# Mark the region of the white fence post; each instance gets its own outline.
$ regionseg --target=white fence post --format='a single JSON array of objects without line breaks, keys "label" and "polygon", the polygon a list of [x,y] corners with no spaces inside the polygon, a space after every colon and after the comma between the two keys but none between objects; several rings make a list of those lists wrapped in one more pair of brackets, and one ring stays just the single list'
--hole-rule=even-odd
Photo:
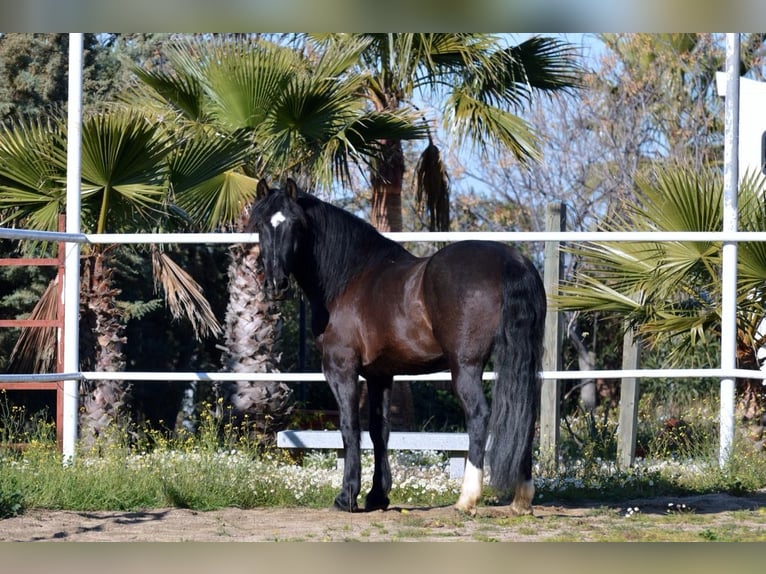
[{"label": "white fence post", "polygon": [[[739,112],[739,100],[740,38],[738,33],[726,34],[726,71],[727,75],[725,105],[723,231],[736,233],[738,212]],[[723,242],[722,263],[721,358],[720,363],[721,369],[725,372],[736,368],[737,322],[737,240]],[[725,376],[720,383],[720,430],[719,463],[723,467],[732,455],[734,435],[735,383],[734,377]]]},{"label": "white fence post", "polygon": [[[69,55],[67,147],[67,189],[66,212],[66,233],[80,234],[81,137],[82,67],[83,33],[69,33]],[[80,281],[80,244],[76,242],[65,242],[65,272],[64,289],[63,293],[65,314],[64,319],[64,371],[70,373],[79,372],[79,303]],[[65,464],[74,459],[77,434],[79,391],[79,380],[65,380],[64,385],[62,451]]]}]

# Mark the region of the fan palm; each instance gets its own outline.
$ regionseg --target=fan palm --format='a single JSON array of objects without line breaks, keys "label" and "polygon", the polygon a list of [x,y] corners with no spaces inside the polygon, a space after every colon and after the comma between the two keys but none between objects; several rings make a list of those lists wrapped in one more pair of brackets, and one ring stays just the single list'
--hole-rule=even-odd
[{"label": "fan palm", "polygon": [[[168,215],[165,208],[171,172],[169,158],[181,154],[166,136],[156,130],[144,114],[120,106],[84,116],[82,128],[81,181],[82,225],[84,230],[99,233],[144,230],[155,226]],[[14,222],[34,229],[55,230],[57,214],[63,212],[66,200],[66,122],[64,117],[56,115],[3,128],[0,140],[0,212],[7,213],[3,223]],[[111,260],[120,250],[95,244],[83,248],[81,304],[81,369],[118,372],[125,369],[124,318],[115,302],[119,292],[113,285]],[[128,422],[131,385],[119,380],[82,383],[83,407],[80,419],[81,434],[85,444],[91,444],[117,421],[122,426]],[[220,329],[196,283],[181,270],[174,268],[167,254],[156,252],[155,259],[160,283],[169,293],[185,295],[168,300],[175,315],[189,315],[199,334],[215,333]]]},{"label": "fan palm", "polygon": [[[369,111],[360,95],[365,77],[350,69],[368,43],[359,40],[336,45],[312,59],[290,48],[263,41],[239,37],[232,41],[200,39],[178,44],[169,52],[170,70],[136,70],[142,83],[130,97],[131,103],[173,116],[175,125],[191,140],[224,138],[241,145],[245,152],[237,164],[221,165],[218,177],[174,190],[173,200],[201,229],[244,229],[258,178],[266,175],[277,178],[289,173],[329,186],[336,177],[348,177],[352,163],[367,163],[380,152],[380,137],[387,136],[403,139],[422,137],[426,131],[403,112]],[[264,298],[257,245],[233,245],[229,273],[229,301],[225,321],[224,369],[234,372],[276,372],[278,357],[275,347],[279,334],[280,309]],[[277,382],[237,382],[221,384],[218,389],[230,416],[238,424],[247,419],[257,435],[266,436],[281,423],[289,409],[289,387]],[[202,153],[197,160],[215,165],[219,156]]]},{"label": "fan palm", "polygon": [[[539,158],[535,136],[530,126],[517,114],[537,91],[553,92],[571,89],[579,84],[579,69],[572,46],[552,38],[534,37],[515,46],[505,47],[498,35],[471,33],[374,33],[370,34],[333,34],[312,36],[319,43],[325,45],[360,40],[366,45],[354,67],[366,78],[363,94],[374,110],[381,112],[394,112],[407,110],[432,129],[440,123],[457,145],[471,144],[486,158],[493,147],[499,145],[507,148],[522,161]],[[371,166],[373,224],[382,231],[402,231],[401,197],[405,167],[401,138],[389,134],[381,137],[380,150]],[[429,211],[432,229],[447,230],[449,223],[448,179],[437,148],[429,135],[429,142],[418,164],[419,195]],[[433,117],[415,106],[414,97],[431,93],[445,98],[441,117]]]},{"label": "fan palm", "polygon": [[[207,228],[242,225],[254,186],[243,177],[295,175],[327,187],[337,179],[348,180],[351,165],[367,166],[373,178],[373,222],[382,230],[401,230],[401,192],[404,169],[402,141],[429,138],[429,118],[412,104],[412,97],[419,89],[446,90],[450,95],[444,120],[459,141],[469,137],[485,153],[496,140],[515,150],[520,158],[536,157],[533,133],[522,120],[510,112],[530,98],[534,89],[556,91],[577,85],[577,69],[571,47],[551,39],[534,38],[514,48],[501,48],[497,37],[481,34],[343,34],[320,37],[302,53],[281,45],[241,36],[233,40],[203,38],[179,44],[169,53],[170,70],[136,71],[144,87],[130,101],[171,111],[187,123],[210,126],[252,146],[248,161],[242,163],[236,188],[209,188],[175,196],[175,201]],[[227,311],[225,365],[232,370],[268,370],[274,367],[273,347],[260,342],[276,340],[279,314],[263,300],[257,265],[257,246],[233,246],[230,273],[230,303]],[[431,142],[418,167],[424,200],[432,209],[434,226],[446,227],[449,217],[435,211],[448,209],[446,173],[437,148]],[[264,385],[241,382],[224,391],[225,396],[237,399],[241,413],[259,402]],[[275,383],[270,396],[284,397]],[[259,333],[262,340],[253,342],[253,333]]]},{"label": "fan palm", "polygon": [[[604,242],[571,247],[567,250],[579,259],[579,269],[571,281],[561,286],[557,304],[560,309],[570,310],[614,312],[623,315],[649,345],[669,347],[668,366],[694,366],[697,348],[719,338],[721,331],[721,279],[722,251],[720,242],[703,241],[636,242]],[[665,168],[638,182],[638,204],[629,206],[603,227],[609,231],[720,231],[723,227],[722,177],[713,171],[692,171],[686,168]],[[759,368],[758,350],[764,346],[766,334],[759,328],[766,314],[766,293],[763,288],[766,277],[766,246],[761,242],[741,242],[738,249],[737,282],[737,358],[739,367],[754,369]],[[763,200],[766,184],[763,176],[750,175],[743,180],[739,189],[739,231],[766,231],[766,211]],[[743,401],[750,416],[758,402],[763,400],[759,382],[739,381]]]}]

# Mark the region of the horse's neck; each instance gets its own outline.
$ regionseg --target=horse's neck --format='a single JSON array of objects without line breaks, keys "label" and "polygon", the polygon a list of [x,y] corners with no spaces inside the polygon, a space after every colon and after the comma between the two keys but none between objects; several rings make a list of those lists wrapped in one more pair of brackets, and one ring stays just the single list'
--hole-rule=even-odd
[{"label": "horse's neck", "polygon": [[[328,305],[333,298],[340,294],[354,277],[366,270],[368,265],[380,260],[394,260],[412,256],[399,245],[376,233],[371,233],[365,225],[353,219],[344,220],[344,225],[338,227],[344,232],[332,230],[318,224],[310,210],[306,210],[311,231],[304,247],[304,255],[301,270],[296,275],[296,279],[304,292],[313,304]],[[332,217],[346,217],[340,210],[329,205]]]}]

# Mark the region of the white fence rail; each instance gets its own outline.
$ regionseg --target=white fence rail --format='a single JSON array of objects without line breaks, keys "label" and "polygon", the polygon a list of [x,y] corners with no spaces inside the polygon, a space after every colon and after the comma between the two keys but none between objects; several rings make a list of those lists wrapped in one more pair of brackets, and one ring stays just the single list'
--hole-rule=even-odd
[{"label": "white fence rail", "polygon": [[[212,382],[243,381],[265,382],[276,381],[293,383],[298,382],[325,382],[324,374],[317,372],[263,373],[201,372],[104,371],[84,371],[69,373],[26,374],[0,374],[0,382],[52,382],[68,380],[114,380],[152,382],[158,383],[175,382],[207,381]],[[540,377],[545,380],[615,379],[630,378],[721,378],[725,377],[759,379],[766,380],[766,371],[741,369],[695,368],[691,369],[610,369],[579,371],[540,371]],[[424,375],[403,375],[394,377],[394,381],[426,382],[450,381],[450,372],[438,372]],[[482,379],[486,381],[493,381],[496,377],[494,372],[485,372]]]},{"label": "white fence rail", "polygon": [[[766,241],[766,232],[567,232],[417,232],[389,233],[384,235],[399,242],[452,242],[467,239],[483,239],[508,242],[535,242],[674,241],[715,241],[724,243],[730,241]],[[0,382],[35,381],[125,380],[162,383],[200,381],[220,382],[233,381],[321,382],[325,380],[322,373],[235,373],[213,372],[111,372],[74,371],[49,374],[0,374]],[[90,234],[34,231],[18,229],[0,228],[0,238],[15,240],[39,240],[64,242],[68,245],[85,244],[214,244],[257,243],[258,235],[254,233]],[[697,368],[693,369],[656,369],[565,371],[553,370],[541,371],[541,377],[546,380],[577,380],[587,378],[613,379],[634,378],[712,378],[716,379],[739,378],[766,379],[766,372],[731,368]],[[450,380],[448,371],[425,375],[413,376],[399,376],[394,379],[419,382]],[[77,429],[67,428],[64,433],[65,442],[73,443]],[[77,296],[64,292],[64,298],[76,306]],[[496,374],[486,371],[484,380],[493,380]],[[65,449],[65,454],[74,452],[73,444]],[[76,420],[68,425],[76,425]]]},{"label": "white fence rail", "polygon": [[[713,232],[652,231],[630,232],[544,231],[533,232],[515,231],[511,232],[393,232],[382,234],[396,242],[453,242],[465,240],[490,240],[506,242],[661,242],[668,241],[699,242],[766,242],[766,232],[717,231]],[[30,240],[84,244],[215,244],[258,243],[258,233],[157,233],[101,234],[54,232],[9,228],[0,228],[0,238],[20,240]]]}]

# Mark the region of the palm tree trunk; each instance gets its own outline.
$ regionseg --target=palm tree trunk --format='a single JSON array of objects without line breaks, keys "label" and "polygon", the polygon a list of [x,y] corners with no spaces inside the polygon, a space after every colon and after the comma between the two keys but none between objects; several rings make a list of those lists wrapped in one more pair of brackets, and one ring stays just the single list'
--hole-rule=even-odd
[{"label": "palm tree trunk", "polygon": [[382,142],[383,148],[382,156],[378,160],[371,177],[372,189],[372,203],[371,222],[380,232],[399,232],[403,230],[402,206],[402,192],[405,167],[401,140],[387,140]]},{"label": "palm tree trunk", "polygon": [[[378,160],[371,176],[372,194],[371,222],[380,232],[403,232],[402,194],[405,165],[401,140],[386,140],[382,142],[383,148],[382,156]],[[397,382],[392,385],[391,404],[391,427],[398,430],[414,430],[414,400],[409,382]],[[366,385],[361,396],[362,421],[366,420]]]},{"label": "palm tree trunk", "polygon": [[[766,420],[766,394],[764,390],[763,381],[756,379],[749,379],[737,378],[736,387],[738,399],[738,407],[743,419],[750,423],[763,424],[762,420]],[[761,368],[756,349],[740,340],[737,351],[737,364],[738,368],[750,370],[757,370]]]},{"label": "palm tree trunk", "polygon": [[[119,290],[114,288],[112,282],[112,271],[109,267],[107,255],[100,249],[83,261],[83,292],[81,296],[81,330],[80,353],[83,370],[123,372],[126,364],[124,347],[126,342],[123,319],[115,304]],[[132,395],[132,384],[119,380],[83,381],[80,390],[81,397],[80,430],[81,443],[87,449],[111,443],[121,437],[125,437],[130,425],[130,406]]]},{"label": "palm tree trunk", "polygon": [[[238,373],[255,373],[276,372],[280,357],[276,350],[281,328],[281,314],[277,305],[265,296],[263,285],[264,275],[258,259],[259,251],[258,245],[243,245],[232,245],[229,272],[229,299],[225,319],[225,345],[222,360],[224,371]],[[217,387],[219,402],[218,415],[235,428],[246,432],[252,438],[268,442],[272,441],[276,431],[282,429],[292,409],[291,400],[293,391],[285,383],[274,381],[266,382],[238,381],[221,383]]]}]

